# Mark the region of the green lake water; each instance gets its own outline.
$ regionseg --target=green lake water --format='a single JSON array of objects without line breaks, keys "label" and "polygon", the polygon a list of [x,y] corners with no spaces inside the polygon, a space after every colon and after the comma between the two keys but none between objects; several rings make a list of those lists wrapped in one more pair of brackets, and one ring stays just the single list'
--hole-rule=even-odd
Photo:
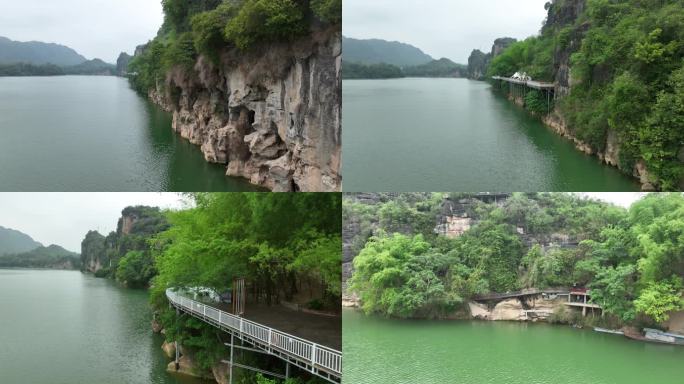
[{"label": "green lake water", "polygon": [[605,334],[563,326],[508,322],[444,321],[402,321],[368,317],[356,311],[344,310],[343,318],[344,383],[354,384],[377,383],[416,384],[597,384],[679,384],[684,382],[684,347],[637,342],[618,335]]},{"label": "green lake water", "polygon": [[225,177],[225,166],[206,163],[199,148],[172,131],[170,116],[133,91],[126,79],[115,77],[81,76],[61,76],[57,77],[0,77],[0,189],[7,191],[244,191],[257,189],[245,180]]},{"label": "green lake water", "polygon": [[463,79],[421,79],[410,78],[387,80],[344,80],[343,85],[343,162],[344,190],[350,192],[387,191],[591,191],[632,191],[640,189],[636,183],[613,167],[602,165],[597,159],[577,151],[571,143],[554,133],[537,119],[493,91],[488,83]]},{"label": "green lake water", "polygon": [[160,348],[163,338],[153,333],[150,324],[151,317],[147,291],[124,289],[117,286],[110,280],[100,279],[74,271],[0,269],[0,383],[63,384],[197,384],[206,382],[176,376],[165,371],[168,362]]}]

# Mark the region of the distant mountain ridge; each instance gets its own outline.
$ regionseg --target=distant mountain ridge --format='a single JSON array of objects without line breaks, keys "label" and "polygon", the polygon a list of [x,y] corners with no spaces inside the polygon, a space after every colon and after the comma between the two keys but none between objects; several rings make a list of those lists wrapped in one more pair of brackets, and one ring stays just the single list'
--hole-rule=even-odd
[{"label": "distant mountain ridge", "polygon": [[458,64],[446,58],[438,59],[427,63],[415,66],[406,66],[402,68],[398,66],[386,63],[374,64],[360,64],[343,60],[342,65],[342,79],[387,79],[408,77],[447,78],[459,78],[466,77],[468,71],[468,67],[462,64]]},{"label": "distant mountain ridge", "polygon": [[88,60],[73,49],[63,45],[52,43],[47,43],[35,41],[26,42],[14,41],[6,37],[0,36],[0,64],[12,64],[23,63],[37,65],[53,64],[59,66],[73,66],[84,63]]},{"label": "distant mountain ridge", "polygon": [[0,36],[0,76],[48,76],[71,75],[117,75],[117,69],[115,65],[107,63],[99,59],[88,60],[73,49],[63,45],[33,41],[29,42],[19,42]]},{"label": "distant mountain ridge", "polygon": [[356,39],[343,36],[342,42],[343,50],[343,60],[350,63],[356,63],[368,65],[384,63],[402,67],[423,65],[432,62],[433,58],[418,48],[409,44],[394,41],[394,42],[378,39]]},{"label": "distant mountain ridge", "polygon": [[32,250],[25,252],[13,254],[0,255],[0,267],[40,268],[61,269],[79,269],[81,264],[80,255],[53,244],[47,247],[41,246]]},{"label": "distant mountain ridge", "polygon": [[21,253],[30,251],[42,246],[42,243],[36,241],[28,235],[20,231],[0,226],[0,255]]}]

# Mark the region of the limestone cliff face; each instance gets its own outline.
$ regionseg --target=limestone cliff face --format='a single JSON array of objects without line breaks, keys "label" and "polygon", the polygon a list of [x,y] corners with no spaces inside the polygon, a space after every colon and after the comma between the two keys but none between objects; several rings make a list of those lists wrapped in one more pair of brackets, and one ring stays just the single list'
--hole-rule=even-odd
[{"label": "limestone cliff face", "polygon": [[[459,199],[444,199],[435,218],[435,226],[433,231],[438,234],[452,238],[456,238],[478,223],[478,218],[475,208],[479,203],[493,203],[499,205],[503,204],[511,195],[510,193],[478,193],[476,194],[468,194]],[[347,282],[353,274],[353,261],[369,237],[377,234],[379,229],[388,230],[382,227],[377,218],[373,218],[371,222],[364,226],[357,216],[351,215],[351,217],[345,216],[342,235],[343,249],[342,279],[343,285],[343,303],[348,306],[354,306],[358,304],[358,298],[351,292],[347,292]],[[346,195],[345,198],[358,204],[371,206],[384,202],[398,194],[388,193],[355,193]],[[414,229],[410,224],[399,228],[393,228],[394,231],[408,235],[416,233]]]},{"label": "limestone cliff face", "polygon": [[207,161],[226,165],[226,175],[246,178],[254,184],[276,191],[339,191],[341,187],[340,163],[341,149],[341,34],[338,27],[313,32],[310,36],[291,43],[276,43],[261,46],[246,52],[233,49],[223,52],[217,64],[204,57],[200,57],[192,70],[174,69],[167,74],[166,81],[148,94],[153,101],[173,113],[173,130],[200,147]]},{"label": "limestone cliff face", "polygon": [[499,302],[493,307],[489,307],[483,304],[471,301],[468,305],[471,317],[475,319],[498,321],[525,321],[532,319],[523,312],[526,310],[534,310],[543,313],[549,314],[553,313],[559,308],[563,307],[563,301],[559,299],[549,299],[538,296],[534,300],[524,301],[517,299],[510,299]]},{"label": "limestone cliff face", "polygon": [[98,271],[108,264],[108,260],[106,260],[105,249],[104,243],[106,238],[96,231],[89,231],[81,244],[81,254],[82,270],[93,273]]},{"label": "limestone cliff face", "polygon": [[116,75],[119,76],[125,76],[127,72],[128,65],[132,57],[125,52],[122,52],[119,56],[116,63]]},{"label": "limestone cliff face", "polygon": [[486,68],[490,59],[489,55],[477,49],[474,49],[468,59],[468,78],[474,80],[483,80],[485,76]]},{"label": "limestone cliff face", "polygon": [[487,69],[492,59],[498,56],[509,46],[517,41],[517,39],[505,37],[503,38],[499,38],[494,41],[491,51],[486,54],[477,49],[473,50],[468,60],[468,78],[475,80],[484,80],[486,75]]},{"label": "limestone cliff face", "polygon": [[[572,54],[579,50],[583,38],[590,25],[584,24],[576,28],[572,28],[567,44],[557,46],[554,51],[554,68],[556,88],[556,96],[563,97],[569,93],[572,82],[570,66],[570,59]],[[555,0],[549,5],[547,20],[542,29],[543,32],[552,31],[557,32],[566,27],[575,23],[576,21],[584,11],[586,6],[586,0],[567,0],[561,1]]]}]

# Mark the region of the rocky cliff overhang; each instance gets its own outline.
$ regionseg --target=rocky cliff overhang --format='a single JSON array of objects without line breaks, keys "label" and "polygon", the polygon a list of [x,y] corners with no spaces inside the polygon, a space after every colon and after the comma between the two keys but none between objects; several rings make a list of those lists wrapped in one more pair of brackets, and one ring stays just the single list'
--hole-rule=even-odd
[{"label": "rocky cliff overhang", "polygon": [[231,48],[223,51],[217,63],[201,56],[191,70],[176,68],[167,73],[166,81],[150,92],[151,99],[173,114],[173,129],[183,137],[200,146],[206,161],[227,165],[226,175],[246,178],[252,183],[277,191],[339,191],[341,187],[340,163],[341,151],[341,29],[337,26],[312,32],[309,36],[293,42],[265,44],[248,51]]}]

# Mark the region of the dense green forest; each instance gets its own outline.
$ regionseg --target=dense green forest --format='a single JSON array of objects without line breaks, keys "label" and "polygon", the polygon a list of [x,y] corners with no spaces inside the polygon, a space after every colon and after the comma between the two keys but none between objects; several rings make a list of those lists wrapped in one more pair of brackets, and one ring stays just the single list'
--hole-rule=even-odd
[{"label": "dense green forest", "polygon": [[77,65],[65,67],[52,64],[46,64],[38,65],[22,63],[10,64],[0,64],[0,76],[51,76],[74,75],[114,75],[116,67],[114,65],[106,63],[98,59],[94,59]]},{"label": "dense green forest", "polygon": [[221,51],[236,47],[241,50],[249,50],[263,43],[285,41],[290,41],[309,34],[312,28],[341,23],[342,0],[162,0],[164,15],[164,22],[156,37],[147,44],[142,54],[134,56],[129,65],[128,72],[137,74],[131,78],[134,85],[140,91],[145,92],[161,83],[167,71],[174,67],[179,67],[191,70],[199,55],[203,55],[218,63]]},{"label": "dense green forest", "polygon": [[52,64],[35,65],[31,64],[19,63],[17,64],[0,64],[0,76],[57,76],[65,74],[63,68]]},{"label": "dense green forest", "polygon": [[[130,287],[150,287],[151,301],[167,339],[181,343],[202,371],[208,371],[228,351],[221,341],[225,333],[190,316],[179,316],[169,308],[165,293],[168,288],[206,287],[220,293],[230,292],[234,277],[245,278],[249,290],[248,301],[274,305],[282,301],[293,302],[311,309],[339,312],[341,304],[341,195],[332,193],[194,193],[187,196],[195,203],[193,208],[175,211],[161,211],[157,208],[139,206],[124,208],[116,230],[105,237],[94,231],[88,233],[82,244],[83,269],[99,265],[96,275],[112,277]],[[271,383],[266,379],[247,376],[244,382]],[[274,363],[267,359],[259,363],[267,365]],[[286,383],[297,383],[301,381],[291,380]]]},{"label": "dense green forest", "polygon": [[587,0],[584,10],[576,20],[558,21],[573,3],[566,0],[547,3],[549,20],[539,36],[532,37],[512,45],[492,61],[487,76],[497,75],[510,76],[517,71],[525,71],[537,80],[553,81],[558,69],[558,59],[567,53],[571,55],[570,62],[572,85],[569,95],[560,100],[558,107],[576,136],[598,151],[603,151],[609,129],[616,132],[620,141],[619,168],[630,175],[639,159],[645,161],[654,183],[664,190],[677,190],[684,174],[682,144],[684,140],[684,3],[677,0]]},{"label": "dense green forest", "polygon": [[444,58],[439,60],[434,60],[425,64],[414,66],[410,66],[401,68],[395,65],[383,63],[375,64],[365,64],[343,61],[342,70],[342,75],[343,79],[383,79],[409,77],[465,77],[467,70],[467,66],[455,63],[448,59]]},{"label": "dense green forest", "polygon": [[467,66],[462,64],[458,64],[446,58],[438,59],[425,64],[414,66],[405,67],[403,70],[404,74],[408,77],[465,77],[467,73]]},{"label": "dense green forest", "polygon": [[80,259],[79,254],[69,251],[57,245],[51,245],[47,247],[41,246],[32,250],[20,253],[0,255],[0,267],[38,268],[49,268],[72,269],[76,269],[80,268]]},{"label": "dense green forest", "polygon": [[229,291],[234,277],[244,277],[251,288],[249,292],[259,292],[259,297],[250,296],[247,301],[260,299],[270,304],[283,300],[291,300],[299,293],[308,292],[312,286],[322,293],[308,302],[309,307],[338,312],[340,308],[341,277],[341,194],[316,193],[286,194],[242,193],[193,193],[196,208],[167,213],[172,227],[156,236],[151,244],[158,273],[152,281],[152,304],[160,313],[159,318],[164,328],[167,340],[176,340],[190,350],[200,369],[207,370],[228,352],[221,342],[222,332],[189,316],[178,317],[167,305],[165,294],[166,288],[195,287],[209,287],[218,292]]},{"label": "dense green forest", "polygon": [[[591,289],[593,300],[602,306],[611,320],[618,322],[660,323],[666,320],[669,312],[684,308],[682,297],[684,272],[684,197],[680,194],[651,194],[633,204],[629,209],[565,193],[517,193],[500,203],[485,203],[467,194],[422,194],[379,195],[371,205],[346,195],[343,206],[343,221],[357,223],[359,229],[352,240],[352,252],[356,254],[350,289],[360,294],[364,311],[395,317],[440,317],[459,310],[475,295],[492,292],[504,292],[530,288],[585,286]],[[451,238],[435,233],[436,220],[443,206],[445,197],[454,202],[464,202],[464,214],[475,219],[474,225],[459,237]]]},{"label": "dense green forest", "polygon": [[343,79],[380,79],[401,78],[405,76],[401,68],[394,65],[382,63],[376,64],[361,64],[343,61],[342,66],[342,75]]}]

